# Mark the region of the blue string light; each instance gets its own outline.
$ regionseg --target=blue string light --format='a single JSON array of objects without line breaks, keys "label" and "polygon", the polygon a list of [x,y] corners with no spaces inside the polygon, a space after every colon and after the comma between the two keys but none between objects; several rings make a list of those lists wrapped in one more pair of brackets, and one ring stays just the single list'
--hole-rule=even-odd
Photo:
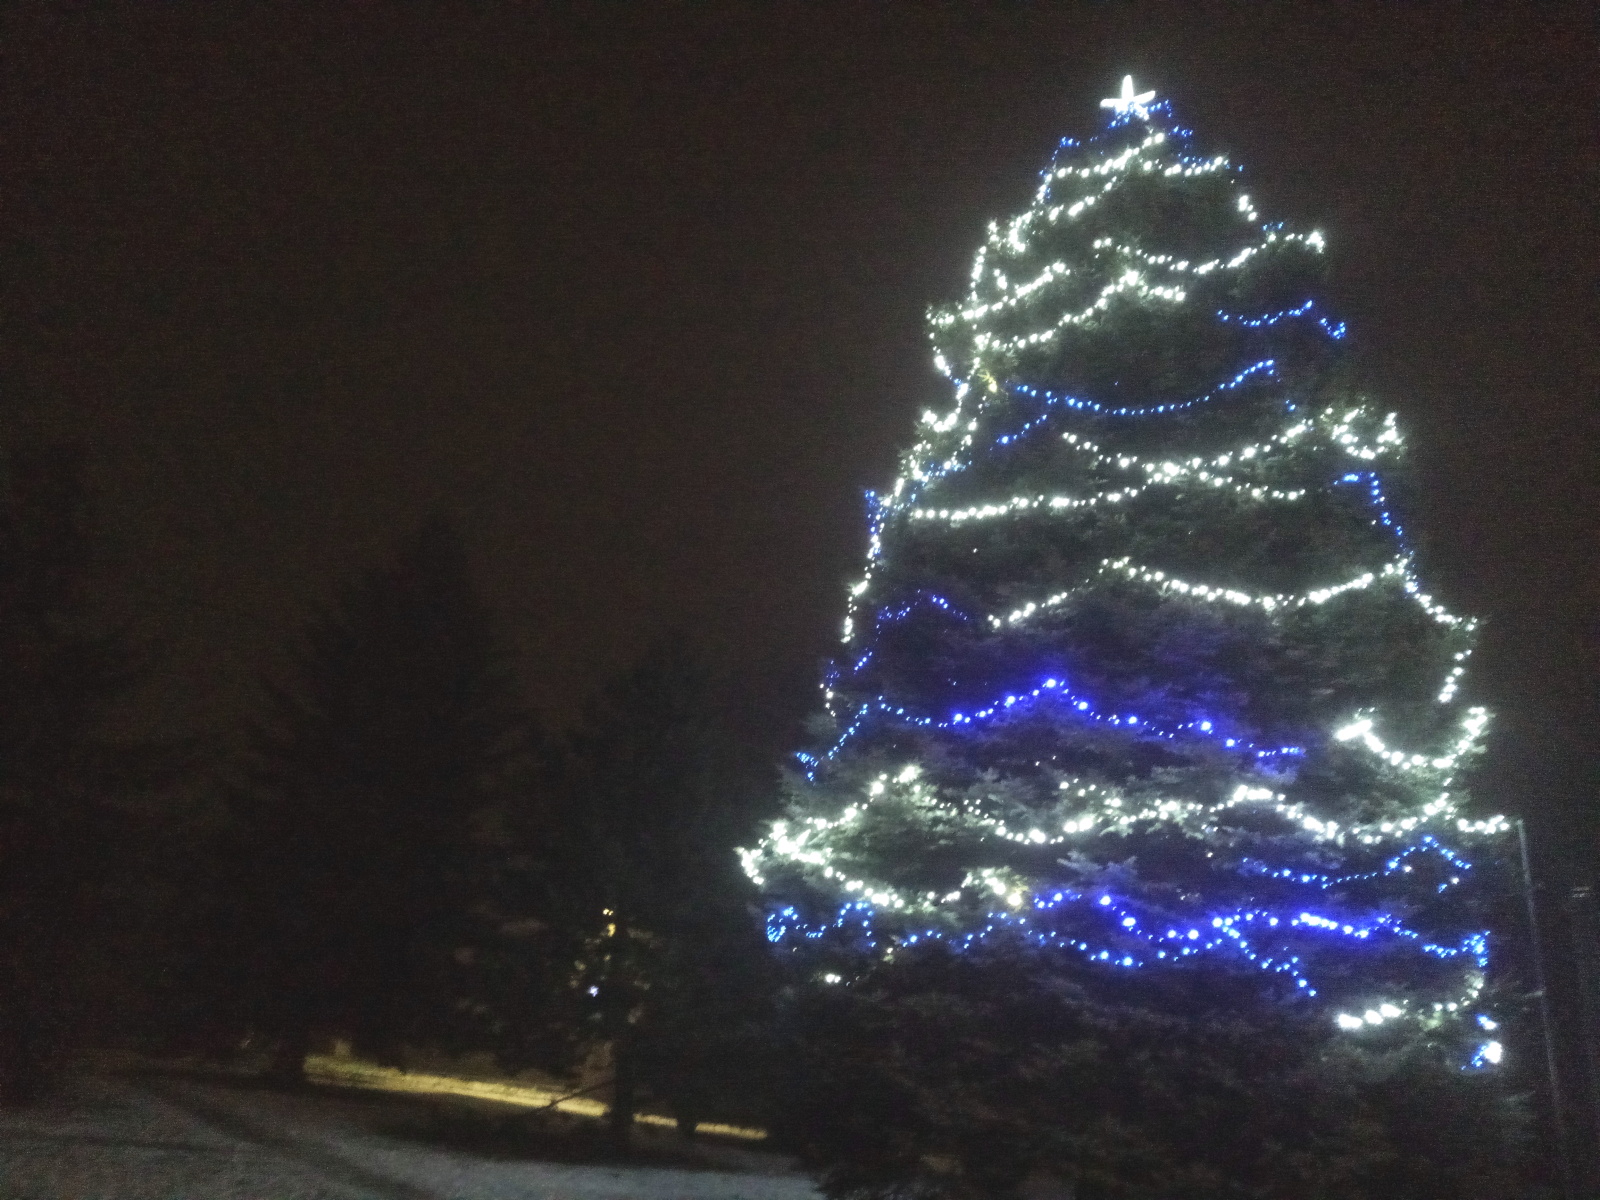
[{"label": "blue string light", "polygon": [[1087,698],[1071,690],[1064,681],[1049,676],[1033,689],[1019,690],[971,712],[955,712],[947,718],[920,715],[880,697],[861,706],[855,719],[820,759],[809,755],[801,760],[813,767],[836,757],[845,744],[855,736],[870,713],[880,712],[913,727],[946,731],[981,725],[1009,715],[1038,700],[1059,701],[1068,715],[1078,722],[1109,725],[1142,737],[1175,741],[1185,737],[1207,740],[1259,760],[1304,756],[1304,747],[1289,745],[1267,748],[1238,736],[1231,736],[1207,718],[1171,725],[1134,714],[1102,711]]},{"label": "blue string light", "polygon": [[1377,509],[1379,522],[1387,528],[1393,531],[1398,541],[1404,546],[1404,532],[1401,526],[1390,511],[1382,489],[1380,476],[1374,471],[1344,473],[1336,482],[1343,483],[1365,484],[1373,507]]},{"label": "blue string light", "polygon": [[[1309,299],[1297,307],[1253,318],[1247,318],[1221,310],[1216,313],[1220,322],[1235,324],[1252,329],[1269,328],[1287,320],[1292,320],[1310,315],[1315,305],[1313,300]],[[1313,320],[1332,340],[1343,340],[1347,334],[1347,328],[1344,322],[1335,322],[1318,314]]]},{"label": "blue string light", "polygon": [[[1239,869],[1243,872],[1315,887],[1324,890],[1385,877],[1412,870],[1406,861],[1416,855],[1431,853],[1437,855],[1456,871],[1465,872],[1472,870],[1472,863],[1439,842],[1434,836],[1425,834],[1418,841],[1387,860],[1382,867],[1374,871],[1335,875],[1311,872],[1293,868],[1274,868],[1257,860],[1246,858],[1241,861]],[[1442,892],[1461,882],[1457,876],[1438,884],[1435,891]]]},{"label": "blue string light", "polygon": [[[1041,946],[1075,950],[1093,962],[1119,968],[1140,968],[1158,963],[1177,965],[1188,959],[1222,952],[1259,970],[1288,976],[1296,992],[1309,999],[1318,995],[1303,951],[1296,954],[1295,935],[1344,940],[1380,946],[1386,938],[1413,944],[1431,957],[1445,961],[1466,958],[1482,970],[1488,965],[1487,933],[1470,932],[1454,945],[1428,941],[1393,917],[1384,914],[1365,922],[1342,920],[1303,910],[1284,916],[1262,908],[1235,909],[1188,920],[1173,920],[1169,914],[1147,912],[1106,892],[1063,889],[1034,895],[1025,906],[1035,917],[1013,912],[988,912],[983,927],[960,934],[931,927],[890,936],[892,943],[909,946],[932,941],[944,942],[961,952],[1001,932],[1019,933]],[[830,921],[807,923],[792,905],[768,914],[767,937],[772,944],[783,944],[792,934],[814,942],[834,932],[857,931],[875,949],[882,938],[874,929],[875,906],[860,899],[842,905]],[[1065,915],[1071,910],[1094,917],[1097,925],[1110,928],[1122,941],[1120,945],[1038,922],[1038,914]]]},{"label": "blue string light", "polygon": [[1020,441],[1031,431],[1049,420],[1053,414],[1047,411],[1025,423],[1013,433],[1002,435],[996,439],[993,444],[996,448],[1007,446]]},{"label": "blue string light", "polygon": [[1277,374],[1274,360],[1269,358],[1250,364],[1232,378],[1203,394],[1187,400],[1154,405],[1110,407],[1092,400],[1030,387],[1015,383],[1008,385],[1010,391],[1052,404],[1106,416],[1125,417],[1159,415],[1182,411],[1214,400],[1225,393],[1236,390],[1259,374],[1267,379],[1275,379]]},{"label": "blue string light", "polygon": [[[972,618],[944,597],[925,591],[919,591],[897,608],[881,607],[874,616],[874,634],[881,634],[885,626],[905,620],[920,608],[925,606],[935,608],[963,622],[970,622]],[[868,648],[849,667],[847,671],[841,671],[836,664],[830,666],[826,676],[826,687],[831,688],[847,675],[852,677],[860,674],[870,663],[875,655],[875,648]]]}]

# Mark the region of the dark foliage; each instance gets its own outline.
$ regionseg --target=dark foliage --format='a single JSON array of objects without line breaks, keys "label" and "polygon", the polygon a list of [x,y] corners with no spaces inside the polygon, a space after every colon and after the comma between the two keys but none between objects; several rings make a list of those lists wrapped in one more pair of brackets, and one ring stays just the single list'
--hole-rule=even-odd
[{"label": "dark foliage", "polygon": [[637,1105],[648,1095],[670,1104],[687,1133],[702,1119],[750,1118],[751,1096],[760,1092],[770,972],[751,888],[739,870],[734,848],[751,835],[766,783],[737,745],[709,674],[680,644],[663,642],[639,664],[613,681],[589,707],[569,746],[564,783],[569,915],[583,944],[570,992],[572,1029],[579,1045],[604,1050],[612,1076],[612,1129],[625,1140]]},{"label": "dark foliage", "polygon": [[63,1052],[104,1022],[111,1010],[109,984],[134,967],[117,953],[120,937],[131,925],[126,900],[139,894],[138,853],[151,831],[134,802],[168,781],[178,764],[178,747],[131,743],[114,735],[117,710],[141,676],[130,636],[96,605],[94,590],[95,549],[82,454],[61,446],[0,454],[0,1100],[26,1100],[36,1096]]},{"label": "dark foliage", "polygon": [[435,519],[401,544],[391,564],[368,572],[341,593],[332,609],[309,625],[295,680],[270,690],[270,715],[257,733],[255,761],[243,814],[249,852],[242,918],[249,954],[249,1005],[258,1030],[280,1042],[282,1066],[293,1075],[315,1031],[341,1034],[365,1052],[388,1059],[404,1044],[450,1037],[468,1009],[464,971],[485,933],[485,852],[529,756],[529,724],[490,616],[474,591],[462,542],[447,522]]},{"label": "dark foliage", "polygon": [[1507,1198],[1524,1194],[1513,1172],[1516,1124],[1494,1082],[1442,1066],[1429,1054],[1413,1050],[1359,1051],[1338,1042],[1326,1025],[1265,1006],[1234,979],[1218,976],[1160,981],[1118,1006],[1091,999],[1080,967],[1006,944],[964,955],[933,948],[898,956],[850,985],[801,989],[793,1006],[792,1104],[780,1130],[819,1175],[827,1196],[860,1200],[910,1196],[992,1198],[1016,1195],[1024,1186],[1071,1189],[1077,1200],[1272,1198],[1276,1200],[1421,1200],[1437,1197]]}]

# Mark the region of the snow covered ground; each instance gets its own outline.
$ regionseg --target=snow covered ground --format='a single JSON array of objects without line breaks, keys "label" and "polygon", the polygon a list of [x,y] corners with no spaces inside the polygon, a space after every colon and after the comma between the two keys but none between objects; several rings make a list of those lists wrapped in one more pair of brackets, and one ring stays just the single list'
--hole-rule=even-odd
[{"label": "snow covered ground", "polygon": [[35,1110],[0,1113],[0,1197],[4,1200],[817,1200],[809,1179],[786,1171],[781,1159],[747,1151],[722,1154],[730,1170],[568,1164],[485,1157],[399,1138],[372,1128],[373,1105],[339,1094],[290,1095],[172,1077],[89,1077],[73,1081],[59,1098]]}]

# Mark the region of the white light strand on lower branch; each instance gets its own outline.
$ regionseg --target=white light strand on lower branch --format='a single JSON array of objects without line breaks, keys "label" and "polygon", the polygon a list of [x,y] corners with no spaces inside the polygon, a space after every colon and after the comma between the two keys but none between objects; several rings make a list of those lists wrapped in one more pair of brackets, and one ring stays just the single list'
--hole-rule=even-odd
[{"label": "white light strand on lower branch", "polygon": [[[1323,604],[1348,592],[1367,589],[1381,580],[1399,581],[1409,597],[1418,603],[1435,621],[1450,628],[1461,627],[1469,631],[1477,627],[1474,620],[1453,616],[1411,585],[1415,580],[1410,556],[1399,556],[1383,566],[1378,572],[1366,571],[1346,581],[1298,594],[1276,593],[1255,595],[1232,589],[1187,582],[1155,569],[1138,565],[1127,558],[1103,561],[1096,573],[1154,585],[1161,595],[1176,595],[1205,602],[1259,608],[1268,613],[1280,613]],[[1004,617],[988,615],[987,623],[994,629],[1018,626],[1083,594],[1093,580],[1018,607]],[[1464,667],[1453,667],[1442,702],[1451,698]],[[1458,663],[1466,658],[1466,652],[1455,655]]]},{"label": "white light strand on lower branch", "polygon": [[1071,431],[1064,432],[1061,440],[1087,456],[1095,467],[1140,470],[1152,478],[1181,471],[1223,470],[1248,462],[1258,466],[1272,461],[1279,450],[1298,446],[1308,434],[1320,433],[1330,446],[1363,461],[1371,461],[1399,450],[1404,445],[1393,412],[1385,415],[1375,436],[1366,441],[1357,431],[1359,425],[1372,425],[1372,415],[1365,407],[1329,406],[1313,417],[1293,420],[1283,430],[1261,442],[1250,443],[1209,458],[1193,457],[1181,463],[1166,459],[1158,461],[1127,453],[1109,453],[1099,445]]},{"label": "white light strand on lower branch", "polygon": [[1489,720],[1487,710],[1481,707],[1472,707],[1463,721],[1463,733],[1451,750],[1440,756],[1431,756],[1391,749],[1373,732],[1374,720],[1369,716],[1360,716],[1334,733],[1335,740],[1346,743],[1356,741],[1369,751],[1393,766],[1407,771],[1426,767],[1436,770],[1449,770],[1476,744]]},{"label": "white light strand on lower branch", "polygon": [[1309,489],[1282,489],[1242,484],[1227,475],[1214,475],[1204,470],[1193,471],[1179,468],[1172,473],[1155,476],[1147,483],[1080,497],[1061,495],[1016,496],[1003,501],[955,509],[913,508],[907,514],[912,520],[942,520],[957,525],[970,521],[989,520],[1037,509],[1052,512],[1059,512],[1119,503],[1133,499],[1153,486],[1170,486],[1193,481],[1212,489],[1229,491],[1243,498],[1292,502],[1301,500],[1309,494]]},{"label": "white light strand on lower branch", "polygon": [[[1314,816],[1306,808],[1270,788],[1241,783],[1225,801],[1213,804],[1168,798],[1132,805],[1122,793],[1093,784],[1063,782],[1059,787],[1081,799],[1099,798],[1098,810],[1080,810],[1064,821],[1058,833],[1038,827],[1014,831],[1001,819],[974,813],[962,813],[968,822],[1011,842],[1045,846],[1076,840],[1092,833],[1124,832],[1136,826],[1154,823],[1174,824],[1199,837],[1217,834],[1219,817],[1236,808],[1268,808],[1316,841],[1338,846],[1353,843],[1370,846],[1405,837],[1433,825],[1441,825],[1462,836],[1501,836],[1511,827],[1503,816],[1473,820],[1462,817],[1448,790],[1453,780],[1448,774],[1440,781],[1440,793],[1410,817],[1347,825]],[[846,807],[837,818],[804,817],[797,832],[788,822],[775,822],[772,834],[753,851],[741,852],[755,882],[763,883],[754,865],[764,854],[820,867],[829,866],[815,839],[859,819],[867,807],[887,794],[891,783],[910,786],[904,798],[919,806],[951,809],[920,781],[920,768],[910,764],[897,776],[881,775],[867,787],[865,799]],[[1476,706],[1463,718],[1460,737],[1446,754],[1431,757],[1392,750],[1371,732],[1372,718],[1361,718],[1335,732],[1335,740],[1346,743],[1354,741],[1392,767],[1405,771],[1451,772],[1476,745],[1489,721],[1487,710]]]},{"label": "white light strand on lower branch", "polygon": [[[1219,952],[1232,954],[1260,970],[1289,976],[1301,996],[1317,996],[1304,955],[1310,938],[1345,939],[1356,945],[1409,944],[1419,953],[1441,961],[1463,960],[1462,990],[1455,1000],[1434,1001],[1429,1014],[1408,1014],[1406,1003],[1380,1002],[1359,1025],[1344,1012],[1333,1019],[1345,1031],[1410,1016],[1426,1025],[1439,1025],[1472,1004],[1482,992],[1488,960],[1487,935],[1471,931],[1454,944],[1430,941],[1392,916],[1381,914],[1363,919],[1339,919],[1290,907],[1280,913],[1258,907],[1184,917],[1118,899],[1098,889],[1050,888],[1035,892],[1011,871],[985,868],[968,873],[957,896],[991,894],[1008,906],[976,917],[984,924],[964,934],[936,927],[888,935],[880,951],[884,957],[923,941],[943,942],[963,951],[1003,930],[1043,947],[1075,950],[1093,961],[1120,968],[1140,968],[1164,960],[1173,966],[1193,956]],[[868,898],[846,900],[831,921],[809,925],[792,906],[768,915],[768,939],[777,944],[796,931],[809,938],[852,929],[877,951],[881,941],[872,924],[878,910]],[[1070,908],[1098,919],[1101,928],[1094,932],[1081,916],[1073,928],[1063,929],[1058,915]],[[1480,1013],[1478,1023],[1491,1031],[1496,1024]],[[862,891],[861,881],[850,881],[845,891]],[[900,910],[899,918],[921,916]]]},{"label": "white light strand on lower branch", "polygon": [[[1058,495],[1017,496],[1006,500],[954,509],[921,505],[907,510],[912,520],[945,520],[957,525],[972,520],[986,520],[1035,509],[1058,511],[1127,501],[1152,485],[1174,485],[1188,481],[1253,499],[1293,501],[1305,498],[1310,489],[1283,489],[1252,483],[1234,471],[1240,468],[1255,469],[1272,461],[1274,452],[1297,445],[1305,435],[1320,430],[1334,447],[1352,457],[1368,462],[1399,448],[1402,442],[1391,413],[1385,417],[1381,431],[1370,443],[1353,431],[1366,412],[1360,409],[1326,409],[1313,420],[1299,419],[1263,443],[1249,444],[1210,458],[1194,457],[1184,461],[1146,459],[1130,454],[1108,454],[1094,443],[1070,431],[1062,435],[1063,441],[1088,456],[1095,467],[1141,471],[1146,482],[1081,497]],[[899,508],[907,480],[902,476],[885,504],[889,512]],[[919,468],[910,475],[919,482],[931,477]],[[945,470],[960,469],[951,462]],[[963,450],[972,443],[970,433]]]}]

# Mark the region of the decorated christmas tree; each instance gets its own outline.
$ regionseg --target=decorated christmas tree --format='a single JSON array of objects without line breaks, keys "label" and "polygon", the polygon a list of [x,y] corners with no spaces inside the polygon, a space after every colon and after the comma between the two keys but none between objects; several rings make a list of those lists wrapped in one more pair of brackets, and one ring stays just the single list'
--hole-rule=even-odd
[{"label": "decorated christmas tree", "polygon": [[824,682],[827,733],[804,763],[787,813],[745,860],[771,900],[768,937],[812,978],[842,985],[932,942],[961,954],[1002,940],[1064,967],[1106,997],[1155,977],[1225,978],[1373,1045],[1428,1042],[1462,1065],[1483,1067],[1502,1055],[1484,993],[1489,950],[1476,857],[1503,837],[1505,822],[1472,816],[1455,782],[1488,720],[1460,691],[1475,622],[1449,613],[1422,588],[1404,524],[1404,443],[1396,423],[1357,392],[1344,358],[1346,328],[1322,306],[1323,237],[1261,219],[1228,159],[1202,153],[1165,103],[1125,82],[1098,136],[1061,142],[1027,210],[988,229],[965,299],[930,316],[936,366],[950,381],[944,410],[926,412],[892,488],[869,496],[867,568],[851,589],[840,656]]}]

